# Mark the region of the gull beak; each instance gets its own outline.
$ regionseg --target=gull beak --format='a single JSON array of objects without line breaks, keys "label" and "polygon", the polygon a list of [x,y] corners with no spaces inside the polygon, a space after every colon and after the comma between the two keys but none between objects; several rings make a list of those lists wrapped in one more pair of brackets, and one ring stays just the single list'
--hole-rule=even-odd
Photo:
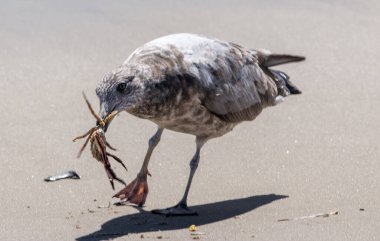
[{"label": "gull beak", "polygon": [[[107,123],[106,126],[104,128],[100,127],[100,128],[104,130],[105,133],[108,127]],[[96,126],[100,126],[100,122],[98,121],[96,121]]]},{"label": "gull beak", "polygon": [[108,115],[107,115],[105,123],[104,132],[106,132],[108,128],[108,127],[114,118],[117,114],[117,112],[112,112]]},{"label": "gull beak", "polygon": [[[104,103],[103,102],[100,106],[99,117],[104,121],[109,114],[108,106]],[[106,122],[104,128],[101,128],[105,131],[103,132],[106,132],[111,121],[110,122],[109,120],[107,124]],[[98,121],[100,120],[96,121],[96,126],[100,126],[101,123]]]},{"label": "gull beak", "polygon": [[[119,113],[116,111],[109,110],[108,106],[103,103],[104,104],[101,104],[99,115],[100,117],[104,122],[104,124],[105,124],[103,129],[105,133],[107,131],[108,127],[112,121],[114,117]],[[99,121],[97,121],[96,124],[97,126],[100,125]]]}]

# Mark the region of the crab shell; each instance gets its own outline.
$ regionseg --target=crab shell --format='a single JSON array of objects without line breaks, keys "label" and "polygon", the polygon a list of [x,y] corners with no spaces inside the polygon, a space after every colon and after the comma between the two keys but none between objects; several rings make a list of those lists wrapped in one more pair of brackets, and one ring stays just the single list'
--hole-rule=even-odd
[{"label": "crab shell", "polygon": [[94,158],[101,162],[108,159],[106,155],[106,141],[105,134],[103,130],[99,128],[91,134],[90,141],[91,145],[90,147],[92,155]]}]

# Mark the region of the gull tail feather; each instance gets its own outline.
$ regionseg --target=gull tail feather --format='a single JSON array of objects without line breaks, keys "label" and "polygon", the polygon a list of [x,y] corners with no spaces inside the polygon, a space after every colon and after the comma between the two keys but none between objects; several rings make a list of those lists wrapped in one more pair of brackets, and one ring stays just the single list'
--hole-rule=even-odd
[{"label": "gull tail feather", "polygon": [[279,54],[269,54],[265,56],[265,59],[263,64],[265,67],[269,67],[283,64],[287,63],[304,61],[306,58],[302,56],[289,55]]}]

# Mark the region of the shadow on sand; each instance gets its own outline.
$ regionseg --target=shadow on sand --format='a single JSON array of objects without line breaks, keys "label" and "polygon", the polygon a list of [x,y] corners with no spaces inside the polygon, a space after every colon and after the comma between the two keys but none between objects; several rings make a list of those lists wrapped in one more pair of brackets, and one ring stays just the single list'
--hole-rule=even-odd
[{"label": "shadow on sand", "polygon": [[101,227],[101,229],[90,234],[77,238],[78,241],[90,241],[106,240],[127,235],[130,233],[138,233],[182,229],[187,228],[192,224],[199,226],[220,221],[239,215],[243,214],[259,207],[280,199],[289,197],[284,195],[268,194],[270,195],[261,195],[238,199],[200,205],[194,206],[191,207],[200,214],[199,216],[183,217],[167,217],[156,215],[139,208],[139,213],[127,215],[110,220],[104,223]]}]

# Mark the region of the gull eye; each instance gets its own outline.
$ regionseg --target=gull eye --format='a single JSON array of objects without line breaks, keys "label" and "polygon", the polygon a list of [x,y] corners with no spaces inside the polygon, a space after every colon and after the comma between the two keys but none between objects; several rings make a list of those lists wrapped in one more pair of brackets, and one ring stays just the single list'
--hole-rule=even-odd
[{"label": "gull eye", "polygon": [[126,89],[126,83],[122,82],[124,83],[119,83],[117,86],[116,90],[121,93]]}]

